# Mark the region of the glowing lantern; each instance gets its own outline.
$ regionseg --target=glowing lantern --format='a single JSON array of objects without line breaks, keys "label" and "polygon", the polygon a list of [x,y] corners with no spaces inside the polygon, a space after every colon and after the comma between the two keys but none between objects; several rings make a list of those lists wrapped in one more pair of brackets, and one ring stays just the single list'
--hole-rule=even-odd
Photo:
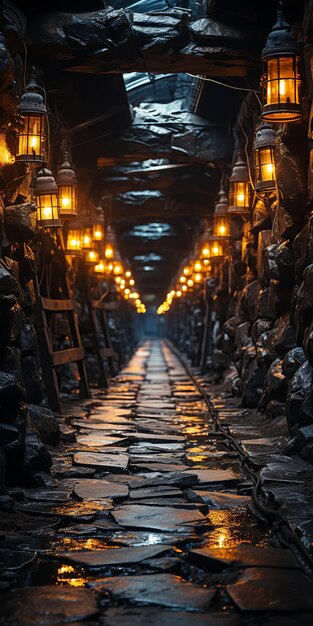
[{"label": "glowing lantern", "polygon": [[26,162],[45,162],[47,154],[47,111],[43,96],[39,91],[39,87],[36,83],[34,71],[33,70],[29,81],[17,107],[17,111],[19,115],[19,129],[17,133],[16,160]]},{"label": "glowing lantern", "polygon": [[254,146],[255,181],[255,190],[262,192],[270,192],[276,189],[276,183],[275,160],[274,156],[276,135],[275,131],[266,123],[263,123],[257,131]]},{"label": "glowing lantern", "polygon": [[82,249],[85,251],[94,249],[93,248],[92,233],[92,229],[88,227],[86,228],[84,228],[82,235]]},{"label": "glowing lantern", "polygon": [[250,186],[248,167],[243,155],[243,151],[239,150],[237,156],[230,179],[229,205],[228,212],[230,214],[235,214],[242,215],[250,213],[250,206],[251,184]]},{"label": "glowing lantern", "polygon": [[104,227],[102,224],[98,223],[93,225],[92,238],[92,239],[94,243],[101,242],[104,238]]},{"label": "glowing lantern", "polygon": [[195,261],[193,265],[193,269],[196,273],[200,273],[202,270],[203,269],[202,266],[201,259],[200,261],[199,259]]},{"label": "glowing lantern", "polygon": [[203,279],[203,278],[201,273],[198,273],[194,274],[194,282],[197,284],[201,283]]},{"label": "glowing lantern", "polygon": [[37,173],[34,192],[37,208],[37,222],[39,226],[50,228],[58,228],[61,226],[61,222],[59,218],[59,209],[58,188],[52,173],[48,169],[44,168]]},{"label": "glowing lantern", "polygon": [[183,269],[183,274],[186,276],[190,276],[192,273],[192,267],[190,266],[185,266]]},{"label": "glowing lantern", "polygon": [[131,278],[132,274],[130,270],[127,270],[125,274],[125,275],[127,278]]},{"label": "glowing lantern", "polygon": [[230,221],[228,211],[228,204],[226,195],[223,186],[221,186],[218,196],[218,202],[217,202],[213,216],[213,233],[215,237],[226,238],[230,236]]},{"label": "glowing lantern", "polygon": [[81,231],[78,229],[69,229],[67,236],[66,249],[66,254],[73,255],[73,256],[81,254],[82,244]]},{"label": "glowing lantern", "polygon": [[94,250],[88,250],[86,253],[85,257],[85,261],[87,265],[95,265],[99,263],[99,254]]},{"label": "glowing lantern", "polygon": [[182,291],[181,290],[177,290],[176,293],[176,297],[179,298],[182,296]]},{"label": "glowing lantern", "polygon": [[123,268],[122,264],[118,262],[114,262],[113,265],[113,274],[116,276],[121,275],[123,272]]},{"label": "glowing lantern", "polygon": [[106,234],[105,254],[105,258],[108,259],[114,259],[114,236],[110,226],[108,226]]},{"label": "glowing lantern", "polygon": [[67,151],[64,156],[64,161],[59,170],[57,177],[57,182],[59,190],[60,210],[60,215],[61,219],[70,219],[78,215],[77,208],[77,180],[73,169],[70,164]]},{"label": "glowing lantern", "polygon": [[94,273],[98,275],[104,276],[106,272],[106,266],[104,261],[103,260],[99,260],[99,264],[98,262],[94,267]]},{"label": "glowing lantern", "polygon": [[188,288],[187,289],[187,285],[184,284],[182,287],[182,292],[186,292]]},{"label": "glowing lantern", "polygon": [[192,280],[191,278],[187,280],[187,286],[190,288],[192,288],[194,284],[193,278]]},{"label": "glowing lantern", "polygon": [[132,286],[134,286],[135,283],[134,279],[130,279],[129,281],[129,285]]},{"label": "glowing lantern", "polygon": [[288,122],[297,120],[302,118],[300,104],[300,91],[301,83],[299,67],[300,58],[299,51],[295,38],[290,26],[285,19],[283,13],[283,3],[278,1],[277,21],[268,37],[262,56],[264,68],[263,85],[263,101],[262,118],[268,121],[277,122]]},{"label": "glowing lantern", "polygon": [[182,275],[181,277],[180,275],[179,282],[182,284],[186,283],[187,279],[186,276]]}]

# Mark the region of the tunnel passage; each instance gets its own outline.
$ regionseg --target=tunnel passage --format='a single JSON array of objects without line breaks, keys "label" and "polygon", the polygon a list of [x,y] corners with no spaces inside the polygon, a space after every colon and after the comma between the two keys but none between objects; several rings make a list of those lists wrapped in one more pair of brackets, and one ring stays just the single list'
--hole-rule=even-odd
[{"label": "tunnel passage", "polygon": [[312,3],[276,2],[178,0],[175,5],[163,0],[114,1],[113,6],[97,1],[26,3],[2,2],[0,28],[0,175],[0,625],[73,624],[140,625],[205,624],[309,624],[312,610],[312,325],[311,143],[312,139]]}]

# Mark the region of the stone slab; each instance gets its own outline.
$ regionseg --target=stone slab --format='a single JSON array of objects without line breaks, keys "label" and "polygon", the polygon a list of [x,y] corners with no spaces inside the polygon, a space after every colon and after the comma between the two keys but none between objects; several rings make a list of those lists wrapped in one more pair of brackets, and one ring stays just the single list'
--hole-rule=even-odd
[{"label": "stone slab", "polygon": [[251,502],[251,498],[248,496],[241,496],[236,494],[219,492],[211,491],[199,490],[193,489],[193,493],[211,508],[228,510],[240,508],[248,506]]},{"label": "stone slab", "polygon": [[120,566],[140,563],[148,559],[165,554],[171,550],[171,546],[167,545],[157,544],[159,545],[116,548],[92,551],[77,551],[57,553],[56,557],[60,560],[64,559],[68,562],[90,569],[95,569],[110,566]]},{"label": "stone slab", "polygon": [[86,589],[61,586],[39,586],[37,587],[31,587],[19,588],[9,592],[4,593],[1,598],[1,603],[0,626],[54,626],[76,621],[85,620],[97,616],[98,610],[95,595],[91,590]]},{"label": "stone slab", "polygon": [[215,589],[204,588],[199,585],[184,581],[179,577],[169,574],[151,574],[153,575],[130,576],[123,576],[104,578],[88,584],[99,592],[108,592],[121,600],[133,602],[146,605],[153,604],[174,609],[185,609],[189,611],[203,611],[208,607],[215,594]]},{"label": "stone slab", "polygon": [[101,447],[110,446],[118,444],[124,444],[128,441],[125,437],[121,437],[107,436],[103,435],[103,431],[93,431],[93,434],[79,435],[76,436],[77,443],[84,446],[91,447]]},{"label": "stone slab", "polygon": [[178,509],[174,507],[162,507],[138,505],[130,505],[121,506],[112,511],[112,514],[117,523],[121,526],[129,528],[155,529],[160,531],[177,532],[183,531],[185,525],[194,525],[205,524],[207,520],[198,510],[192,510]]},{"label": "stone slab", "polygon": [[313,611],[313,581],[299,571],[287,569],[253,568],[249,568],[241,575],[236,583],[227,586],[227,591],[234,603],[243,611],[264,611],[288,613],[294,611]]},{"label": "stone slab", "polygon": [[120,500],[127,497],[129,490],[127,485],[110,482],[103,479],[85,479],[75,483],[73,491],[74,495],[80,500],[89,501],[106,499],[108,498],[114,500]]},{"label": "stone slab", "polygon": [[199,484],[215,484],[220,483],[224,485],[231,486],[229,485],[235,486],[238,482],[240,480],[240,476],[231,470],[218,469],[214,470],[206,469],[194,469],[190,467],[185,469],[190,474],[194,474],[198,477]]},{"label": "stone slab", "polygon": [[126,471],[128,464],[129,457],[126,453],[122,453],[113,455],[102,453],[82,452],[78,452],[74,455],[73,460],[75,465],[80,465],[92,467],[100,471],[119,472]]},{"label": "stone slab", "polygon": [[10,549],[0,549],[0,573],[7,570],[14,571],[18,571],[23,569],[31,564],[36,558],[36,553],[22,550],[18,551]]},{"label": "stone slab", "polygon": [[189,554],[190,558],[202,566],[207,567],[212,571],[218,571],[227,567],[251,567],[274,568],[299,569],[299,564],[290,550],[278,548],[266,547],[259,547],[252,544],[242,543],[235,547],[225,549],[213,548],[206,546],[190,550]]}]

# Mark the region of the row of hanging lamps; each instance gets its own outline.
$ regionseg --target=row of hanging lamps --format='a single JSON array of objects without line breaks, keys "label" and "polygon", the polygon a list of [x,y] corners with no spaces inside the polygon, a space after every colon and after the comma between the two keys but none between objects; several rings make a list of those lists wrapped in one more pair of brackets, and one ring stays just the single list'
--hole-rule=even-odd
[{"label": "row of hanging lamps", "polygon": [[62,224],[59,215],[59,198],[58,187],[52,174],[48,169],[43,168],[37,174],[34,192],[37,209],[37,222],[39,226],[50,228],[59,228]]}]

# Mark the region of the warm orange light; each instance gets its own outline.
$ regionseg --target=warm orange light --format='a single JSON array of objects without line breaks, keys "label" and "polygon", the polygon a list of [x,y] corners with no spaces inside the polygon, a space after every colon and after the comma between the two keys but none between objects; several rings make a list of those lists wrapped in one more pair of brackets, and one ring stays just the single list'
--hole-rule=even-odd
[{"label": "warm orange light", "polygon": [[177,290],[176,293],[176,297],[180,298],[182,295],[182,291],[181,290]]},{"label": "warm orange light", "polygon": [[195,283],[199,283],[202,282],[202,274],[200,273],[196,273],[194,276],[194,281]]},{"label": "warm orange light", "polygon": [[187,278],[185,277],[187,276],[182,275],[181,277],[180,275],[179,282],[183,284],[186,283]]},{"label": "warm orange light", "polygon": [[102,224],[94,224],[93,226],[93,230],[92,237],[94,242],[101,242],[104,238],[104,228]]},{"label": "warm orange light", "polygon": [[121,265],[122,264],[117,262],[113,264],[113,271],[114,275],[119,275],[123,273],[123,266]]},{"label": "warm orange light", "polygon": [[183,285],[182,288],[182,292],[186,292],[187,290],[187,285]]},{"label": "warm orange light", "polygon": [[125,274],[126,277],[129,278],[133,275],[132,274],[130,270],[127,270]]},{"label": "warm orange light", "polygon": [[185,266],[183,270],[183,274],[186,276],[190,276],[192,272],[192,268],[189,266]]},{"label": "warm orange light", "polygon": [[94,272],[97,274],[105,274],[106,268],[104,261],[100,260],[98,264],[94,266]]},{"label": "warm orange light", "polygon": [[86,252],[86,255],[85,259],[87,264],[97,264],[99,260],[99,254],[94,250],[90,250]]},{"label": "warm orange light", "polygon": [[187,282],[187,286],[191,288],[194,284],[194,281],[192,279],[188,279]]},{"label": "warm orange light", "polygon": [[196,260],[194,263],[193,268],[196,273],[198,273],[202,271],[202,264],[200,260]]},{"label": "warm orange light", "polygon": [[129,285],[132,286],[134,286],[135,283],[134,279],[130,279],[129,281]]},{"label": "warm orange light", "polygon": [[105,247],[105,258],[109,259],[113,259],[114,257],[114,250],[113,245],[108,243]]}]

